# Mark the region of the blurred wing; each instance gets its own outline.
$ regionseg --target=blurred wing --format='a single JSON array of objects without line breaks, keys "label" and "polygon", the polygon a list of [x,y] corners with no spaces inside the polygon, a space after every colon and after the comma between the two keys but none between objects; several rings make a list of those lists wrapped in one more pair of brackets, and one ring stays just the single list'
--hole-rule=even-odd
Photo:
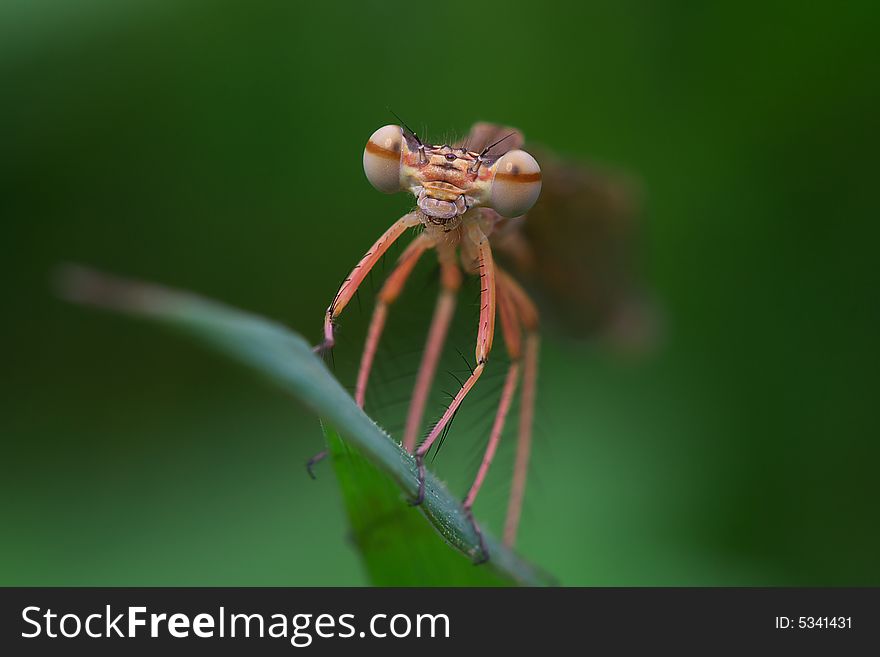
[{"label": "blurred wing", "polygon": [[626,349],[639,349],[648,345],[655,333],[655,317],[637,273],[639,196],[635,183],[628,177],[560,158],[541,148],[529,147],[529,151],[540,163],[543,176],[541,196],[527,216],[508,221],[493,238],[502,258],[534,293],[545,312],[560,323],[575,337],[601,336]]}]

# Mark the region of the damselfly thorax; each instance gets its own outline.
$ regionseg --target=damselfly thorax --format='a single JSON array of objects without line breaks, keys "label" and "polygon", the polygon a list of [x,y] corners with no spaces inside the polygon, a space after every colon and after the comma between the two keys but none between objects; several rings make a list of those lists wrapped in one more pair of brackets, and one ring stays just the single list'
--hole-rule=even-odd
[{"label": "damselfly thorax", "polygon": [[[494,456],[515,394],[521,394],[516,458],[504,532],[505,543],[513,544],[518,528],[530,451],[538,356],[538,311],[518,278],[520,274],[540,284],[544,267],[560,277],[562,302],[579,301],[578,292],[564,289],[567,282],[574,291],[582,282],[576,279],[593,270],[579,266],[576,243],[557,249],[560,258],[552,257],[553,248],[535,249],[540,240],[530,239],[525,227],[542,189],[542,170],[535,158],[521,148],[523,139],[519,131],[487,123],[477,123],[464,143],[430,145],[404,126],[388,125],[374,132],[364,148],[363,167],[372,186],[385,193],[410,192],[414,197],[416,208],[396,221],[372,246],[343,283],[325,315],[323,350],[334,346],[334,324],[369,273],[394,242],[413,227],[419,229],[379,291],[358,372],[355,399],[361,407],[390,306],[396,301],[417,262],[429,249],[436,253],[440,268],[440,290],[410,400],[402,443],[414,455],[419,468],[419,504],[424,497],[424,459],[486,368],[498,323],[509,360],[500,400],[480,468],[463,504],[469,514]],[[474,355],[476,363],[438,422],[427,428],[424,423],[425,407],[454,310],[463,273],[480,277],[480,306]],[[555,235],[559,241],[583,239],[584,233],[576,228],[590,225],[587,217],[570,224],[571,235]],[[511,271],[496,263],[493,251],[503,252]],[[540,238],[557,219],[543,211],[545,217]],[[547,267],[547,257],[558,267]],[[566,271],[575,273],[566,281]]]}]

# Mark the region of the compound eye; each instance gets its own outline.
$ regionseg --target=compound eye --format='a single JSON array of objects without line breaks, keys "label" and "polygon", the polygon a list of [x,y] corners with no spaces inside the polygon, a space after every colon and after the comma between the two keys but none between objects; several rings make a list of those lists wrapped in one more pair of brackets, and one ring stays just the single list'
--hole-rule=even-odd
[{"label": "compound eye", "polygon": [[401,190],[400,175],[401,154],[403,138],[403,132],[401,127],[396,125],[386,125],[373,133],[367,143],[363,155],[363,164],[365,173],[370,183],[378,190],[384,193],[393,193]]},{"label": "compound eye", "polygon": [[541,188],[541,172],[537,161],[527,152],[520,150],[511,150],[501,157],[495,165],[495,175],[491,184],[489,205],[501,215],[505,217],[514,217],[524,214],[533,206],[539,195]]}]

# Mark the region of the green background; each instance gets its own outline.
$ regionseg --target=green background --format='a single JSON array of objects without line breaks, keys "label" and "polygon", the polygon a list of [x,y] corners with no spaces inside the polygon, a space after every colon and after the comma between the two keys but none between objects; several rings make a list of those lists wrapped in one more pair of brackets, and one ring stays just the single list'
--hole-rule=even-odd
[{"label": "green background", "polygon": [[[652,353],[630,360],[548,335],[543,348],[534,462],[520,540],[521,552],[569,585],[880,585],[876,412],[880,317],[877,289],[877,3],[502,3],[276,3],[17,0],[0,4],[0,208],[3,284],[0,504],[0,585],[334,585],[367,583],[347,531],[341,501],[329,468],[313,483],[301,464],[322,446],[318,422],[289,399],[242,369],[155,327],[63,304],[51,293],[51,271],[59,262],[74,261],[199,292],[280,320],[317,342],[322,313],[343,276],[383,229],[411,206],[409,198],[376,194],[362,174],[361,148],[372,130],[390,121],[387,105],[433,137],[465,133],[473,120],[505,121],[558,151],[613,164],[638,176],[644,188],[643,270],[662,311],[662,334]],[[434,466],[462,496],[484,437],[459,420]],[[477,506],[477,515],[498,532],[510,460],[504,452]],[[349,378],[370,297],[338,350],[340,376]],[[387,353],[410,353],[409,364],[389,360],[387,381],[414,368],[412,349],[395,350],[395,331],[417,348],[422,336],[400,322],[386,345]],[[416,285],[396,316],[414,318],[432,303],[433,291]],[[473,413],[492,413],[486,397],[473,403]],[[468,327],[454,339],[470,354]]]}]

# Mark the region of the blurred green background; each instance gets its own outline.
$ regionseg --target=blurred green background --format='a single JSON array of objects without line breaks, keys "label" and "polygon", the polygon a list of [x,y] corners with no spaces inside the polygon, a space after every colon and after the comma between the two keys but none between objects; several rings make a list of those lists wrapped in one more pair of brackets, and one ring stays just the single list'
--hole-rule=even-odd
[{"label": "blurred green background", "polygon": [[[520,543],[521,551],[569,585],[880,585],[876,411],[880,317],[877,289],[877,3],[524,2],[349,3],[8,0],[0,5],[0,211],[4,233],[0,490],[0,585],[337,585],[366,583],[329,468],[315,483],[304,476],[303,461],[322,447],[317,421],[284,395],[187,340],[123,318],[65,305],[51,293],[50,274],[57,262],[72,261],[196,291],[283,321],[317,342],[322,312],[345,274],[374,238],[412,202],[375,193],[363,177],[360,150],[372,130],[390,121],[387,105],[430,135],[463,134],[475,119],[507,122],[558,151],[613,164],[637,175],[645,188],[644,271],[663,309],[665,332],[654,354],[632,362],[548,336],[542,352],[538,436]],[[451,446],[434,464],[461,495],[482,438],[453,430],[449,442],[468,446],[468,468]],[[477,509],[497,532],[506,493],[504,457]],[[356,360],[354,330],[339,359]]]}]

